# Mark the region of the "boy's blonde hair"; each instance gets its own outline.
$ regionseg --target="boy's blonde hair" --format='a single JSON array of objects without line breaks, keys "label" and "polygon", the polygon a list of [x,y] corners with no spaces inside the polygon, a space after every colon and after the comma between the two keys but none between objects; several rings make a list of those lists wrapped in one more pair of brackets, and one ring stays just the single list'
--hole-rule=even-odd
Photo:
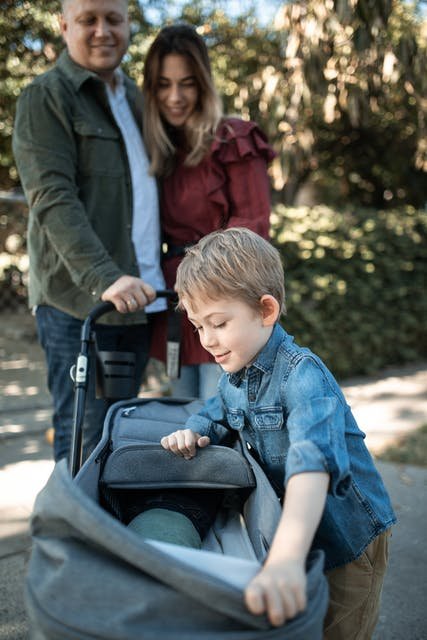
[{"label": "boy's blonde hair", "polygon": [[195,245],[187,249],[184,257],[178,268],[175,288],[179,298],[178,308],[182,308],[182,299],[187,300],[190,306],[194,306],[195,298],[214,300],[220,298],[240,299],[256,310],[260,310],[260,300],[263,295],[270,294],[278,301],[281,312],[285,313],[285,297],[284,274],[279,252],[267,241],[255,233],[245,228],[231,228],[211,233],[204,237]]}]

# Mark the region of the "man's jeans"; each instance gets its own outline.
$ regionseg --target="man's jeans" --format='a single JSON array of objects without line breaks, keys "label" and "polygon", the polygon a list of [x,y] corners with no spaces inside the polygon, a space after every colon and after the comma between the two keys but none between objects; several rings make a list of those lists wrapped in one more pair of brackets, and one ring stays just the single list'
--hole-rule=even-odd
[{"label": "man's jeans", "polygon": [[[69,370],[75,363],[80,350],[82,321],[50,306],[41,305],[36,308],[36,318],[39,340],[44,350],[48,369],[48,386],[53,399],[53,426],[55,431],[54,446],[54,457],[55,461],[68,456],[70,452],[74,403],[74,389]],[[96,334],[98,349],[103,350],[135,352],[136,357],[136,378],[139,387],[148,358],[151,334],[151,323],[125,326],[96,325]],[[101,437],[104,418],[107,410],[112,402],[104,399],[95,399],[95,366],[93,355],[90,369],[83,429],[83,459],[88,456]]]}]

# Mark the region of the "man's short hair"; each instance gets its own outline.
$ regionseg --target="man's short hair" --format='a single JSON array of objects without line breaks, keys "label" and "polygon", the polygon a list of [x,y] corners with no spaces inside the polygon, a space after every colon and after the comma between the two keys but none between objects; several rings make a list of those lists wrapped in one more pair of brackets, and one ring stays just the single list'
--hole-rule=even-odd
[{"label": "man's short hair", "polygon": [[[67,5],[73,2],[73,0],[60,0],[60,6],[61,12],[63,15],[66,5]],[[121,0],[127,5],[128,5],[128,0]]]},{"label": "man's short hair", "polygon": [[261,297],[266,294],[272,295],[278,301],[281,311],[285,313],[285,298],[284,273],[279,252],[267,241],[255,233],[245,228],[231,228],[208,234],[195,245],[187,249],[184,257],[178,269],[175,287],[181,304],[184,297],[191,307],[197,298],[214,300],[218,298],[240,299],[258,311]]}]

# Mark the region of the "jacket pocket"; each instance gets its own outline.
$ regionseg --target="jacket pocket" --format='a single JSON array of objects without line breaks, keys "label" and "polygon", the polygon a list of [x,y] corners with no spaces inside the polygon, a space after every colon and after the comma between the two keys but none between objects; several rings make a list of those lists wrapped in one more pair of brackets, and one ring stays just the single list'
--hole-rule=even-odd
[{"label": "jacket pocket", "polygon": [[122,144],[119,132],[111,126],[102,123],[98,124],[80,119],[75,119],[73,123],[78,155],[78,169],[81,174],[86,175],[91,175],[115,177],[123,176],[125,172],[125,161],[122,152]]}]

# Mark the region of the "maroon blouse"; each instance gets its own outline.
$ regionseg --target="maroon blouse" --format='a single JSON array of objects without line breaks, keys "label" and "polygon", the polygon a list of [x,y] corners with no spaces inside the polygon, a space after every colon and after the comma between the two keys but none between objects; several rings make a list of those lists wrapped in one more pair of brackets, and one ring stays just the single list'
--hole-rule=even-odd
[{"label": "maroon blouse", "polygon": [[[270,208],[270,184],[266,166],[275,155],[264,134],[255,123],[227,117],[219,126],[209,154],[196,167],[188,167],[183,164],[184,156],[178,156],[178,163],[173,173],[163,180],[161,216],[162,231],[169,245],[180,246],[196,242],[205,235],[218,229],[230,227],[246,227],[268,239]],[[215,361],[201,345],[192,325],[183,314],[183,322],[181,344],[181,364],[186,365]],[[155,325],[151,355],[165,361],[166,347],[166,313]],[[173,289],[178,265],[182,257],[164,258],[163,269],[167,287]]]}]

